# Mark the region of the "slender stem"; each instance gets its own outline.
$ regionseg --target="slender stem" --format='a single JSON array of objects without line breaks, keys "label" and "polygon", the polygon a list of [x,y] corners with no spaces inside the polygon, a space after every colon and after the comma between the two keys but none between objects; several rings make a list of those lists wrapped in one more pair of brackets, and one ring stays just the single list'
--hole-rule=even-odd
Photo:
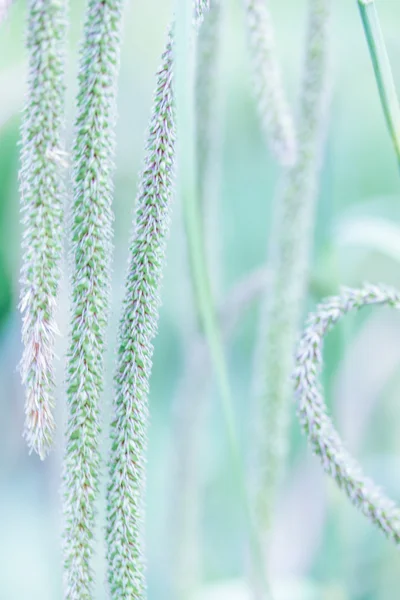
[{"label": "slender stem", "polygon": [[[210,405],[208,393],[210,384],[208,374],[212,368],[208,344],[202,335],[198,334],[189,342],[185,356],[184,372],[178,388],[173,407],[172,461],[174,466],[170,493],[171,503],[168,540],[175,539],[175,544],[171,556],[170,572],[173,586],[173,597],[185,599],[190,597],[198,585],[199,567],[200,510],[203,497],[203,488],[201,478],[201,457],[206,445],[207,435],[206,422]],[[261,296],[269,282],[269,271],[264,268],[259,268],[244,277],[229,290],[219,307],[218,319],[224,343],[228,344],[244,314]]]},{"label": "slender stem", "polygon": [[224,115],[223,106],[223,95],[224,87],[221,80],[222,28],[224,13],[224,8],[220,0],[213,0],[210,7],[199,30],[196,51],[196,70],[195,97],[197,189],[205,241],[205,250],[213,296],[219,298],[221,279],[221,246],[220,223],[221,162],[222,139]]},{"label": "slender stem", "polygon": [[[171,561],[169,571],[173,598],[177,600],[192,597],[201,582],[202,543],[199,528],[202,497],[199,480],[199,446],[206,435],[205,426],[205,414],[209,405],[207,392],[211,384],[210,378],[203,375],[213,366],[207,359],[204,366],[204,355],[208,360],[208,346],[203,336],[196,331],[196,340],[193,344],[193,333],[184,331],[187,361],[185,360],[185,374],[177,395],[172,426],[175,432],[173,436],[175,473],[171,490],[171,515],[168,539],[175,541],[170,555]],[[220,0],[213,0],[198,29],[195,62],[196,77],[195,83],[196,169],[196,188],[202,220],[201,225],[203,231],[208,271],[211,279],[214,295],[219,283],[220,250],[219,219],[219,195],[222,118],[221,107],[222,86],[220,79],[220,62],[222,11]]]},{"label": "slender stem", "polygon": [[382,106],[391,138],[393,143],[399,165],[400,167],[400,108],[390,63],[376,7],[374,0],[358,0],[358,3],[365,34],[374,70]]},{"label": "slender stem", "polygon": [[246,485],[243,463],[239,448],[236,422],[226,363],[214,304],[212,296],[210,281],[206,260],[204,238],[201,225],[201,213],[197,196],[196,175],[196,132],[194,114],[195,101],[194,96],[194,62],[195,52],[194,41],[193,14],[191,6],[186,0],[178,0],[178,15],[176,35],[177,47],[177,76],[176,80],[177,106],[178,173],[178,188],[182,200],[194,296],[201,328],[207,341],[218,384],[229,444],[232,455],[237,482],[245,512],[246,521],[254,562],[263,588],[268,596],[266,582],[263,573],[262,553],[252,515]]}]

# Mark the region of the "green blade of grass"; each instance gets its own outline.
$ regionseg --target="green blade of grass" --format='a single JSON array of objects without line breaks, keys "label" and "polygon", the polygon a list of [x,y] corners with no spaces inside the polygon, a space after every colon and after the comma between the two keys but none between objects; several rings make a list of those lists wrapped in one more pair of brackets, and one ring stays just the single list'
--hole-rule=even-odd
[{"label": "green blade of grass", "polygon": [[374,0],[358,0],[358,3],[365,34],[374,70],[381,102],[389,131],[395,150],[398,162],[400,167],[400,108],[390,63]]}]

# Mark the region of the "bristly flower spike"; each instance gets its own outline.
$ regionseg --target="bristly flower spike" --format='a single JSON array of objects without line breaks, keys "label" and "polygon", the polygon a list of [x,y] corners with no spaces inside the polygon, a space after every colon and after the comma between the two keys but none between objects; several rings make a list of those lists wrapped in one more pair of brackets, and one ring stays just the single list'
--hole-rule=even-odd
[{"label": "bristly flower spike", "polygon": [[310,316],[297,350],[296,365],[293,376],[297,401],[299,418],[314,453],[320,458],[323,468],[346,494],[354,506],[358,509],[389,538],[393,540],[396,544],[400,544],[400,510],[383,493],[375,484],[364,476],[361,468],[345,448],[328,415],[319,379],[322,363],[323,340],[325,336],[341,318],[351,311],[357,311],[364,306],[375,305],[387,305],[400,311],[400,292],[382,286],[366,285],[361,290],[344,289],[340,296],[329,298],[319,305],[316,312]]},{"label": "bristly flower spike", "polygon": [[62,176],[62,166],[65,86],[64,79],[64,57],[66,41],[66,2],[51,0],[29,0],[28,5],[27,47],[29,55],[29,74],[27,99],[23,117],[20,181],[22,221],[23,227],[20,309],[22,314],[22,337],[24,348],[20,368],[23,382],[26,391],[24,436],[27,441],[30,451],[35,450],[43,460],[51,448],[55,426],[53,413],[54,403],[54,376],[53,372],[55,336],[58,330],[55,317],[60,276],[60,263],[62,251],[62,238],[64,191]]},{"label": "bristly flower spike", "polygon": [[94,550],[95,504],[98,494],[100,462],[99,450],[100,438],[100,418],[99,403],[104,381],[104,354],[106,329],[108,318],[112,247],[112,210],[114,142],[114,128],[116,116],[116,101],[121,35],[123,0],[88,0],[80,58],[78,82],[77,113],[73,162],[73,201],[71,209],[72,303],[67,374],[67,386],[68,416],[63,478],[64,514],[64,552],[65,598],[69,600],[89,600],[93,598],[92,558]]},{"label": "bristly flower spike", "polygon": [[109,476],[107,498],[107,527],[106,531],[108,580],[111,599],[142,600],[146,597],[144,546],[143,537],[146,451],[147,447],[148,397],[153,350],[152,342],[157,330],[160,286],[164,262],[172,196],[175,152],[175,117],[172,84],[173,73],[172,34],[169,32],[168,40],[157,75],[157,85],[146,145],[146,155],[137,199],[132,240],[130,245],[129,260],[119,332],[117,364],[114,381],[113,419],[111,425],[111,452],[109,462]]}]

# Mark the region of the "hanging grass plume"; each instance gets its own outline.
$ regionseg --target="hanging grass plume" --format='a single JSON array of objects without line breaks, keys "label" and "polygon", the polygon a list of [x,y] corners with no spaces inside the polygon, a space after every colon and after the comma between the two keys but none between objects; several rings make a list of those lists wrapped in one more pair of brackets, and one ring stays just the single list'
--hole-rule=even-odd
[{"label": "hanging grass plume", "polygon": [[360,290],[344,289],[340,296],[327,299],[318,308],[315,314],[311,315],[298,347],[294,375],[295,386],[300,422],[309,440],[312,450],[320,459],[324,469],[344,491],[352,503],[389,538],[393,540],[396,544],[400,544],[400,511],[391,500],[387,499],[376,485],[365,477],[360,467],[345,448],[328,415],[318,377],[322,367],[323,338],[341,318],[351,311],[357,311],[364,306],[375,305],[388,305],[400,311],[400,294],[395,290],[379,286],[367,285]]},{"label": "hanging grass plume", "polygon": [[267,140],[281,165],[290,165],[294,163],[296,156],[296,142],[295,129],[291,112],[284,90],[281,72],[276,51],[273,27],[266,0],[244,0],[248,34],[248,40],[251,57],[251,64],[253,75],[254,87],[261,121]]},{"label": "hanging grass plume", "polygon": [[288,404],[290,396],[290,377],[293,367],[293,352],[307,289],[308,263],[313,234],[313,228],[322,142],[326,127],[329,35],[329,19],[331,0],[310,0],[308,29],[298,123],[298,156],[295,164],[286,170],[277,201],[277,220],[272,229],[271,252],[271,285],[266,296],[266,307],[263,315],[264,325],[260,329],[260,349],[257,398],[257,425],[255,466],[256,470],[256,503],[259,525],[267,536],[270,530],[276,493],[285,461],[288,433]]},{"label": "hanging grass plume", "polygon": [[79,85],[77,103],[76,137],[74,148],[73,201],[71,212],[72,280],[72,305],[70,343],[67,372],[68,417],[64,466],[64,515],[65,519],[64,546],[65,596],[69,600],[90,600],[93,596],[92,556],[95,519],[95,501],[98,496],[100,423],[99,412],[99,398],[103,389],[104,371],[103,360],[105,337],[109,308],[110,267],[112,251],[112,187],[117,81],[119,62],[123,0],[89,0],[84,28],[84,34],[80,57]]},{"label": "hanging grass plume", "polygon": [[27,48],[29,55],[29,74],[27,99],[23,117],[20,182],[23,229],[20,308],[22,315],[22,337],[24,349],[20,365],[22,380],[26,390],[25,409],[25,428],[24,432],[30,451],[35,450],[43,460],[52,445],[54,428],[54,377],[53,372],[55,335],[58,331],[55,316],[60,275],[60,264],[62,249],[62,235],[64,190],[62,178],[62,137],[64,121],[64,56],[66,37],[66,3],[62,0],[28,0]]},{"label": "hanging grass plume", "polygon": [[175,117],[172,86],[173,66],[172,34],[170,32],[167,44],[157,76],[157,85],[146,145],[146,156],[137,199],[133,235],[130,247],[129,261],[119,333],[111,438],[112,444],[109,465],[109,478],[107,500],[107,557],[109,586],[112,599],[143,600],[146,596],[144,548],[143,538],[148,411],[148,397],[153,351],[152,341],[157,329],[160,286],[164,264],[173,186],[172,181],[175,156]]}]

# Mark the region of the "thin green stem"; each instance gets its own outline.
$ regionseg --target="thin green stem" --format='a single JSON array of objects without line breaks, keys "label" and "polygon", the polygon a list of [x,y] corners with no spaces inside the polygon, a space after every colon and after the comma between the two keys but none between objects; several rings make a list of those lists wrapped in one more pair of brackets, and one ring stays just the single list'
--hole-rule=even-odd
[{"label": "thin green stem", "polygon": [[398,97],[395,86],[389,58],[380,24],[379,18],[374,0],[358,0],[359,8],[366,38],[374,70],[380,98],[386,121],[396,154],[397,160],[400,167],[400,109]]},{"label": "thin green stem", "polygon": [[[203,376],[207,369],[212,369],[209,359],[204,363],[204,356],[208,359],[208,347],[203,335],[196,331],[196,343],[193,345],[193,334],[184,331],[186,350],[185,373],[175,405],[173,420],[173,434],[175,474],[172,478],[171,499],[172,514],[169,539],[174,539],[169,572],[173,597],[182,600],[192,597],[201,582],[202,545],[199,527],[202,496],[200,481],[199,446],[207,435],[205,428],[205,414],[209,405],[210,378]],[[222,9],[220,0],[213,0],[203,18],[199,20],[198,6],[196,16],[201,25],[198,29],[195,62],[196,77],[195,82],[196,170],[197,195],[200,208],[208,270],[215,295],[219,280],[219,215],[220,149],[222,125],[221,104],[222,89],[220,71]]]},{"label": "thin green stem", "polygon": [[[210,381],[208,374],[212,368],[208,344],[203,335],[196,334],[195,338],[190,339],[185,354],[184,371],[174,403],[172,444],[173,476],[171,480],[171,504],[168,541],[169,549],[171,539],[176,540],[171,555],[170,571],[173,587],[173,598],[180,599],[190,598],[195,591],[200,581],[200,514],[204,492],[201,474],[201,458],[207,443],[207,434],[206,423],[210,407],[209,392]],[[269,274],[267,269],[260,268],[247,275],[231,288],[219,306],[218,319],[224,343],[227,344],[233,335],[236,327],[243,317],[249,307],[256,303],[268,284]]]},{"label": "thin green stem", "polygon": [[267,586],[263,576],[262,554],[257,532],[254,526],[246,485],[243,462],[239,447],[236,422],[226,364],[211,288],[207,266],[203,231],[201,225],[201,213],[197,196],[196,175],[196,131],[194,113],[195,102],[194,93],[194,72],[195,45],[193,22],[193,7],[185,0],[178,0],[178,15],[176,31],[177,55],[176,85],[177,95],[177,131],[178,153],[178,190],[182,200],[194,297],[201,329],[207,341],[219,389],[226,428],[236,476],[244,508],[253,557],[260,579],[265,590]]}]

